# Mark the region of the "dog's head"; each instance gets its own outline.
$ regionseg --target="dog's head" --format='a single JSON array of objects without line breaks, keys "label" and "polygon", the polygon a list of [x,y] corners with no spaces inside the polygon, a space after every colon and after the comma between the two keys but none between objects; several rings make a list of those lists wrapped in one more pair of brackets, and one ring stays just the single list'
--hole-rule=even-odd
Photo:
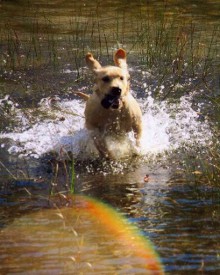
[{"label": "dog's head", "polygon": [[127,67],[126,56],[126,52],[122,49],[120,49],[115,52],[114,59],[115,66],[106,66],[102,67],[99,62],[95,59],[91,53],[86,54],[86,62],[88,66],[94,73],[96,82],[94,90],[100,99],[100,103],[104,108],[109,109],[107,108],[117,109],[121,108],[123,104],[123,98],[128,94],[129,90],[129,75]]}]

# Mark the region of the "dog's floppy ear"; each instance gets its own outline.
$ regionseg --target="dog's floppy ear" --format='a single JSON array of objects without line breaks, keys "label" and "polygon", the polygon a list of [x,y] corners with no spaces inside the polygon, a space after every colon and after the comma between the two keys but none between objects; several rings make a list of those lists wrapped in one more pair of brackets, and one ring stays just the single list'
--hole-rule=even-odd
[{"label": "dog's floppy ear", "polygon": [[122,48],[121,50],[121,48],[117,50],[114,56],[114,61],[115,65],[119,66],[120,68],[128,70],[127,69],[126,53]]},{"label": "dog's floppy ear", "polygon": [[87,66],[88,66],[90,70],[94,71],[101,68],[101,66],[99,62],[95,59],[94,58],[92,54],[91,53],[87,53],[86,56],[86,60]]}]

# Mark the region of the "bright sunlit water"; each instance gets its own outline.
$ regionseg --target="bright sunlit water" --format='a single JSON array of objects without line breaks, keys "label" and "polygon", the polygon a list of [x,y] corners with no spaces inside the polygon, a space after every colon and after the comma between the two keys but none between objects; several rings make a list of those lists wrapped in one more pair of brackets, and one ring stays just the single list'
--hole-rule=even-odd
[{"label": "bright sunlit water", "polygon": [[[31,126],[31,116],[27,117],[20,109],[13,108],[14,119],[18,120],[18,127],[12,132],[1,134],[0,138],[9,138],[11,144],[8,149],[10,154],[17,154],[21,157],[26,157],[30,156],[38,158],[48,153],[57,152],[58,156],[63,158],[67,152],[71,152],[74,158],[83,160],[97,158],[98,154],[91,137],[91,133],[84,128],[84,113],[85,103],[78,100],[62,100],[57,97],[53,99],[49,98],[42,99],[36,112],[47,111],[47,115],[53,117],[40,120]],[[192,96],[185,96],[181,97],[180,102],[175,104],[169,104],[165,101],[161,103],[156,101],[149,95],[147,98],[138,100],[143,113],[143,134],[140,148],[135,148],[132,132],[126,137],[109,136],[106,138],[109,149],[113,154],[116,159],[130,157],[134,154],[147,157],[149,155],[156,154],[167,151],[176,149],[184,144],[189,146],[195,144],[199,144],[203,146],[211,142],[212,134],[210,127],[207,121],[201,121],[199,113],[192,108]]]}]

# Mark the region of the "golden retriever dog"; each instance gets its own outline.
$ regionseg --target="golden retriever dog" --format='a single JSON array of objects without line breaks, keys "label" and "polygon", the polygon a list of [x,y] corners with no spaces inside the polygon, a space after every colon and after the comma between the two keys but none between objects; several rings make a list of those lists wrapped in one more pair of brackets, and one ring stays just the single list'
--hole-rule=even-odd
[{"label": "golden retriever dog", "polygon": [[111,135],[115,135],[122,136],[129,132],[133,131],[137,146],[139,146],[142,133],[142,113],[139,105],[130,92],[130,78],[127,66],[126,53],[123,49],[118,49],[114,55],[114,60],[115,66],[103,66],[95,59],[91,53],[87,53],[86,58],[87,67],[95,74],[95,83],[92,95],[90,96],[80,92],[76,93],[86,101],[85,114],[85,125],[88,130],[92,130],[95,145],[101,156],[107,158],[112,158],[112,156],[108,149],[106,142],[105,137]]}]

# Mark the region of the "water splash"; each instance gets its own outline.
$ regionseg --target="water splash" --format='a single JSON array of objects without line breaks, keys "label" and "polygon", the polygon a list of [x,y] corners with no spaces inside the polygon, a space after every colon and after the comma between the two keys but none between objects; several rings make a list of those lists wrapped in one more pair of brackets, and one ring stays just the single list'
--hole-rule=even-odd
[{"label": "water splash", "polygon": [[[8,148],[9,153],[18,155],[23,158],[28,156],[38,158],[47,153],[56,152],[61,157],[67,156],[69,151],[76,159],[98,158],[98,153],[93,142],[90,131],[84,129],[84,119],[83,115],[85,103],[78,100],[61,100],[57,97],[42,99],[36,111],[30,110],[27,116],[27,111],[23,112],[17,106],[13,106],[13,111],[14,119],[20,122],[17,127],[10,132],[0,134],[0,139],[9,139]],[[158,102],[149,95],[147,98],[139,100],[143,113],[143,135],[140,148],[135,148],[133,135],[131,134],[123,138],[115,136],[111,136],[106,138],[109,149],[114,155],[116,159],[132,156],[134,154],[138,154],[142,156],[156,154],[175,149],[183,145],[190,145],[195,144],[204,145],[211,140],[211,132],[210,127],[207,121],[201,121],[199,113],[192,108],[192,96],[183,96],[178,103],[170,104],[166,102]]]}]

